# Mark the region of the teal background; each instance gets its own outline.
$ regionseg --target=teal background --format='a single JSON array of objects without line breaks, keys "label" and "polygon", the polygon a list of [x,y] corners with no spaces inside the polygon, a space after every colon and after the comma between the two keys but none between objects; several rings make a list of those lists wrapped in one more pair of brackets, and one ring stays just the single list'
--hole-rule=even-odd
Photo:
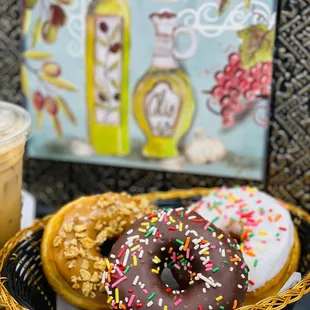
[{"label": "teal background", "polygon": [[[198,128],[205,128],[207,135],[220,138],[233,158],[242,158],[246,166],[242,170],[236,165],[230,163],[226,160],[213,164],[198,166],[187,164],[182,171],[191,173],[262,180],[264,176],[267,135],[267,130],[255,124],[251,116],[227,133],[223,131],[221,125],[221,118],[209,112],[205,105],[207,97],[202,91],[214,87],[214,73],[217,69],[221,69],[226,65],[228,54],[238,50],[239,39],[234,31],[226,31],[216,38],[207,38],[199,34],[199,46],[196,54],[193,58],[180,63],[188,73],[192,82],[192,87],[196,97],[196,113],[192,128],[185,138],[191,140],[193,131]],[[69,45],[74,41],[79,42],[83,34],[86,8],[86,3],[81,0],[80,7],[72,14],[78,16],[70,29],[66,26],[60,30],[57,42],[52,45],[47,45],[43,40],[38,43],[36,50],[51,52],[54,56],[52,60],[61,63],[63,70],[62,77],[78,87],[79,92],[75,93],[64,91],[58,91],[68,101],[78,120],[78,127],[71,125],[63,115],[60,116],[66,139],[78,138],[87,141],[87,109],[85,91],[85,79],[83,54],[79,57],[72,57],[68,52]],[[59,141],[53,130],[49,116],[45,112],[42,132],[37,131],[34,123],[33,132],[29,144],[28,153],[30,157],[69,161],[164,170],[155,160],[145,160],[140,156],[140,151],[145,139],[131,114],[130,118],[131,154],[123,158],[100,156],[84,157],[72,155],[67,148],[67,143]],[[209,1],[195,0],[170,2],[172,1],[156,1],[130,0],[132,41],[131,52],[130,87],[131,94],[135,85],[151,64],[154,41],[154,28],[149,19],[150,14],[167,8],[174,12],[178,12],[188,8],[196,9],[206,2],[218,3],[216,0]],[[41,87],[30,72],[30,89],[34,91]],[[31,31],[25,36],[25,50],[31,49]],[[226,20],[230,12],[228,9],[219,20],[219,24]],[[28,99],[28,108],[35,122],[35,112]],[[181,49],[185,47],[188,42],[185,38],[178,43]],[[31,30],[38,12],[38,7],[33,12]],[[274,1],[260,1],[272,7],[274,7]],[[241,1],[234,0],[231,4],[231,9]],[[38,67],[39,63],[32,61],[33,67]],[[204,74],[205,69],[213,72],[211,74]],[[261,101],[260,105],[266,106],[266,101]],[[225,49],[231,46],[229,52],[225,53]]]}]

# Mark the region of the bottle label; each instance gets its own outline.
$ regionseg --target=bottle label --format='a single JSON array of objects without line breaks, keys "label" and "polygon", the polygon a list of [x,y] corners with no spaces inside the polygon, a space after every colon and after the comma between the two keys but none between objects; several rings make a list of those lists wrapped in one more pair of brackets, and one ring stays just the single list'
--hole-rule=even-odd
[{"label": "bottle label", "polygon": [[94,88],[95,106],[95,119],[98,124],[120,126],[121,118],[120,111],[121,97],[122,65],[123,17],[116,15],[97,15],[95,19],[95,45],[94,50],[95,64],[93,73],[95,82]]},{"label": "bottle label", "polygon": [[158,82],[146,96],[144,105],[145,109],[145,114],[153,135],[159,137],[170,137],[173,135],[180,113],[181,106],[182,102],[181,98],[178,94],[174,92],[169,84],[165,82]]}]

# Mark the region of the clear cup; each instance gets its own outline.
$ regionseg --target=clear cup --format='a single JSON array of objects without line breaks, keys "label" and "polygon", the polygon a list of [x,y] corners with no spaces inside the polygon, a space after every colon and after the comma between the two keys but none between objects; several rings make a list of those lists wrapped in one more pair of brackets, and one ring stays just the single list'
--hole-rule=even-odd
[{"label": "clear cup", "polygon": [[21,220],[21,194],[23,169],[23,157],[25,149],[25,145],[30,129],[31,122],[30,115],[23,109],[13,104],[4,102],[0,102],[0,249],[12,237],[19,231]]}]

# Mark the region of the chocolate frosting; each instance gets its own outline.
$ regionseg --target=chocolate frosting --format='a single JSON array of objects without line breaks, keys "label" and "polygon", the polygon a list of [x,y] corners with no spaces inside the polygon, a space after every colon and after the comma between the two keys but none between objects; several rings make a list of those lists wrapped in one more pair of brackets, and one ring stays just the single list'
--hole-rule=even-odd
[{"label": "chocolate frosting", "polygon": [[[104,276],[104,280],[112,309],[190,309],[235,309],[242,305],[248,287],[248,268],[244,262],[241,252],[237,243],[210,222],[206,221],[196,213],[182,208],[165,210],[159,210],[135,222],[117,241],[113,247],[109,259],[109,266]],[[164,268],[173,266],[181,270],[182,286],[180,290],[173,290],[162,282],[160,275]],[[184,281],[184,273],[188,275],[188,281]]]}]

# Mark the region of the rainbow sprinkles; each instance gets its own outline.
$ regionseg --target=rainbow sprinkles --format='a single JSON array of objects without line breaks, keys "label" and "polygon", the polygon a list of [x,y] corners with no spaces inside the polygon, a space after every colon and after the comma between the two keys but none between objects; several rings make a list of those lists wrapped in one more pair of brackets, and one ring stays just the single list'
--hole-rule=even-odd
[{"label": "rainbow sprinkles", "polygon": [[216,222],[216,225],[227,233],[237,236],[240,240],[240,248],[243,253],[244,259],[250,268],[249,279],[249,287],[248,291],[252,292],[263,287],[269,281],[278,275],[288,260],[294,244],[294,226],[288,210],[284,207],[282,203],[269,195],[254,188],[245,186],[236,186],[232,188],[221,188],[213,190],[210,194],[190,208],[194,210],[206,219]]},{"label": "rainbow sprinkles", "polygon": [[[189,209],[178,209],[158,210],[134,223],[129,230],[120,237],[114,246],[107,262],[107,267],[102,278],[108,297],[108,302],[112,309],[126,309],[130,310],[139,309],[190,309],[207,310],[218,309],[222,310],[235,309],[242,305],[248,286],[248,269],[236,240],[232,239],[217,228],[210,222],[205,220],[195,212]],[[165,268],[173,268],[176,279],[180,285],[180,289],[174,289],[162,282],[160,275]]]}]

